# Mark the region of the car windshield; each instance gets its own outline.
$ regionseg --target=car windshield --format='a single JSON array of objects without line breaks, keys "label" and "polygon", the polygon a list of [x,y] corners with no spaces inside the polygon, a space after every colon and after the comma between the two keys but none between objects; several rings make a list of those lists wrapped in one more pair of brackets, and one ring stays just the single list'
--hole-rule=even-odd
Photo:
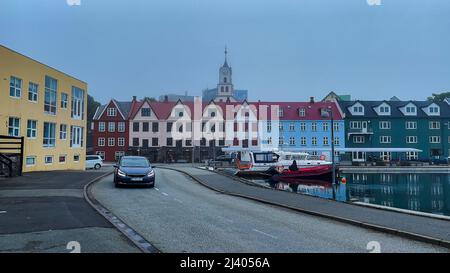
[{"label": "car windshield", "polygon": [[143,158],[123,158],[121,161],[121,166],[126,167],[150,167],[150,165],[147,159]]}]

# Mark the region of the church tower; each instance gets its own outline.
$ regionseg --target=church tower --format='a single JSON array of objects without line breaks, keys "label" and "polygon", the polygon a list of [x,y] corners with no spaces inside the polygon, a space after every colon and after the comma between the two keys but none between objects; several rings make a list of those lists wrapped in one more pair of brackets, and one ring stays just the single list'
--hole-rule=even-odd
[{"label": "church tower", "polygon": [[225,50],[225,61],[223,65],[219,70],[219,82],[217,86],[217,96],[216,101],[225,101],[228,99],[233,100],[233,94],[232,73],[232,68],[228,65],[227,60],[227,56],[228,52],[226,47]]}]

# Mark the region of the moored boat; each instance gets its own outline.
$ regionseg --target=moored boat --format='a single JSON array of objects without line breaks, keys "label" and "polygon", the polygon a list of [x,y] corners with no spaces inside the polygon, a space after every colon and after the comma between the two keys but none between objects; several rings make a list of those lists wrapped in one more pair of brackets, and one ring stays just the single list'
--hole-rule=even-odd
[{"label": "moored boat", "polygon": [[[272,176],[273,181],[277,181],[290,182],[301,179],[317,179],[331,181],[333,170],[333,165],[319,165],[317,166],[307,167],[301,168],[297,171],[286,170],[286,169],[279,173]],[[337,169],[336,172],[337,174]]]}]

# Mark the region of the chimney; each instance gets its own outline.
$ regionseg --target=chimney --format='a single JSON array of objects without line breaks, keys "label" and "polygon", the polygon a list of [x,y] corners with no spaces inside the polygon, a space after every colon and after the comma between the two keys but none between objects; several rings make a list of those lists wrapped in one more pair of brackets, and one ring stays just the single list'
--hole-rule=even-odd
[{"label": "chimney", "polygon": [[168,97],[166,94],[164,97],[164,102],[167,103],[168,101]]},{"label": "chimney", "polygon": [[137,97],[135,96],[133,96],[133,101],[136,101]]},{"label": "chimney", "polygon": [[310,99],[310,103],[314,103],[315,101],[314,102],[314,97],[311,96]]}]

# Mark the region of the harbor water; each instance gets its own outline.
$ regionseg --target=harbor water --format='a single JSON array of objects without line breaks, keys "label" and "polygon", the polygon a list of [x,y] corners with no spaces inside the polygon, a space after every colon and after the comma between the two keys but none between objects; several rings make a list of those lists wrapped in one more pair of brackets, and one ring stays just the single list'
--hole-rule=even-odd
[{"label": "harbor water", "polygon": [[346,178],[346,183],[341,183],[333,186],[329,181],[307,180],[297,180],[290,183],[280,182],[275,182],[270,180],[254,179],[254,182],[274,188],[288,191],[341,201],[356,201],[385,206],[442,215],[450,216],[450,175],[439,173],[350,173],[341,174]]}]

